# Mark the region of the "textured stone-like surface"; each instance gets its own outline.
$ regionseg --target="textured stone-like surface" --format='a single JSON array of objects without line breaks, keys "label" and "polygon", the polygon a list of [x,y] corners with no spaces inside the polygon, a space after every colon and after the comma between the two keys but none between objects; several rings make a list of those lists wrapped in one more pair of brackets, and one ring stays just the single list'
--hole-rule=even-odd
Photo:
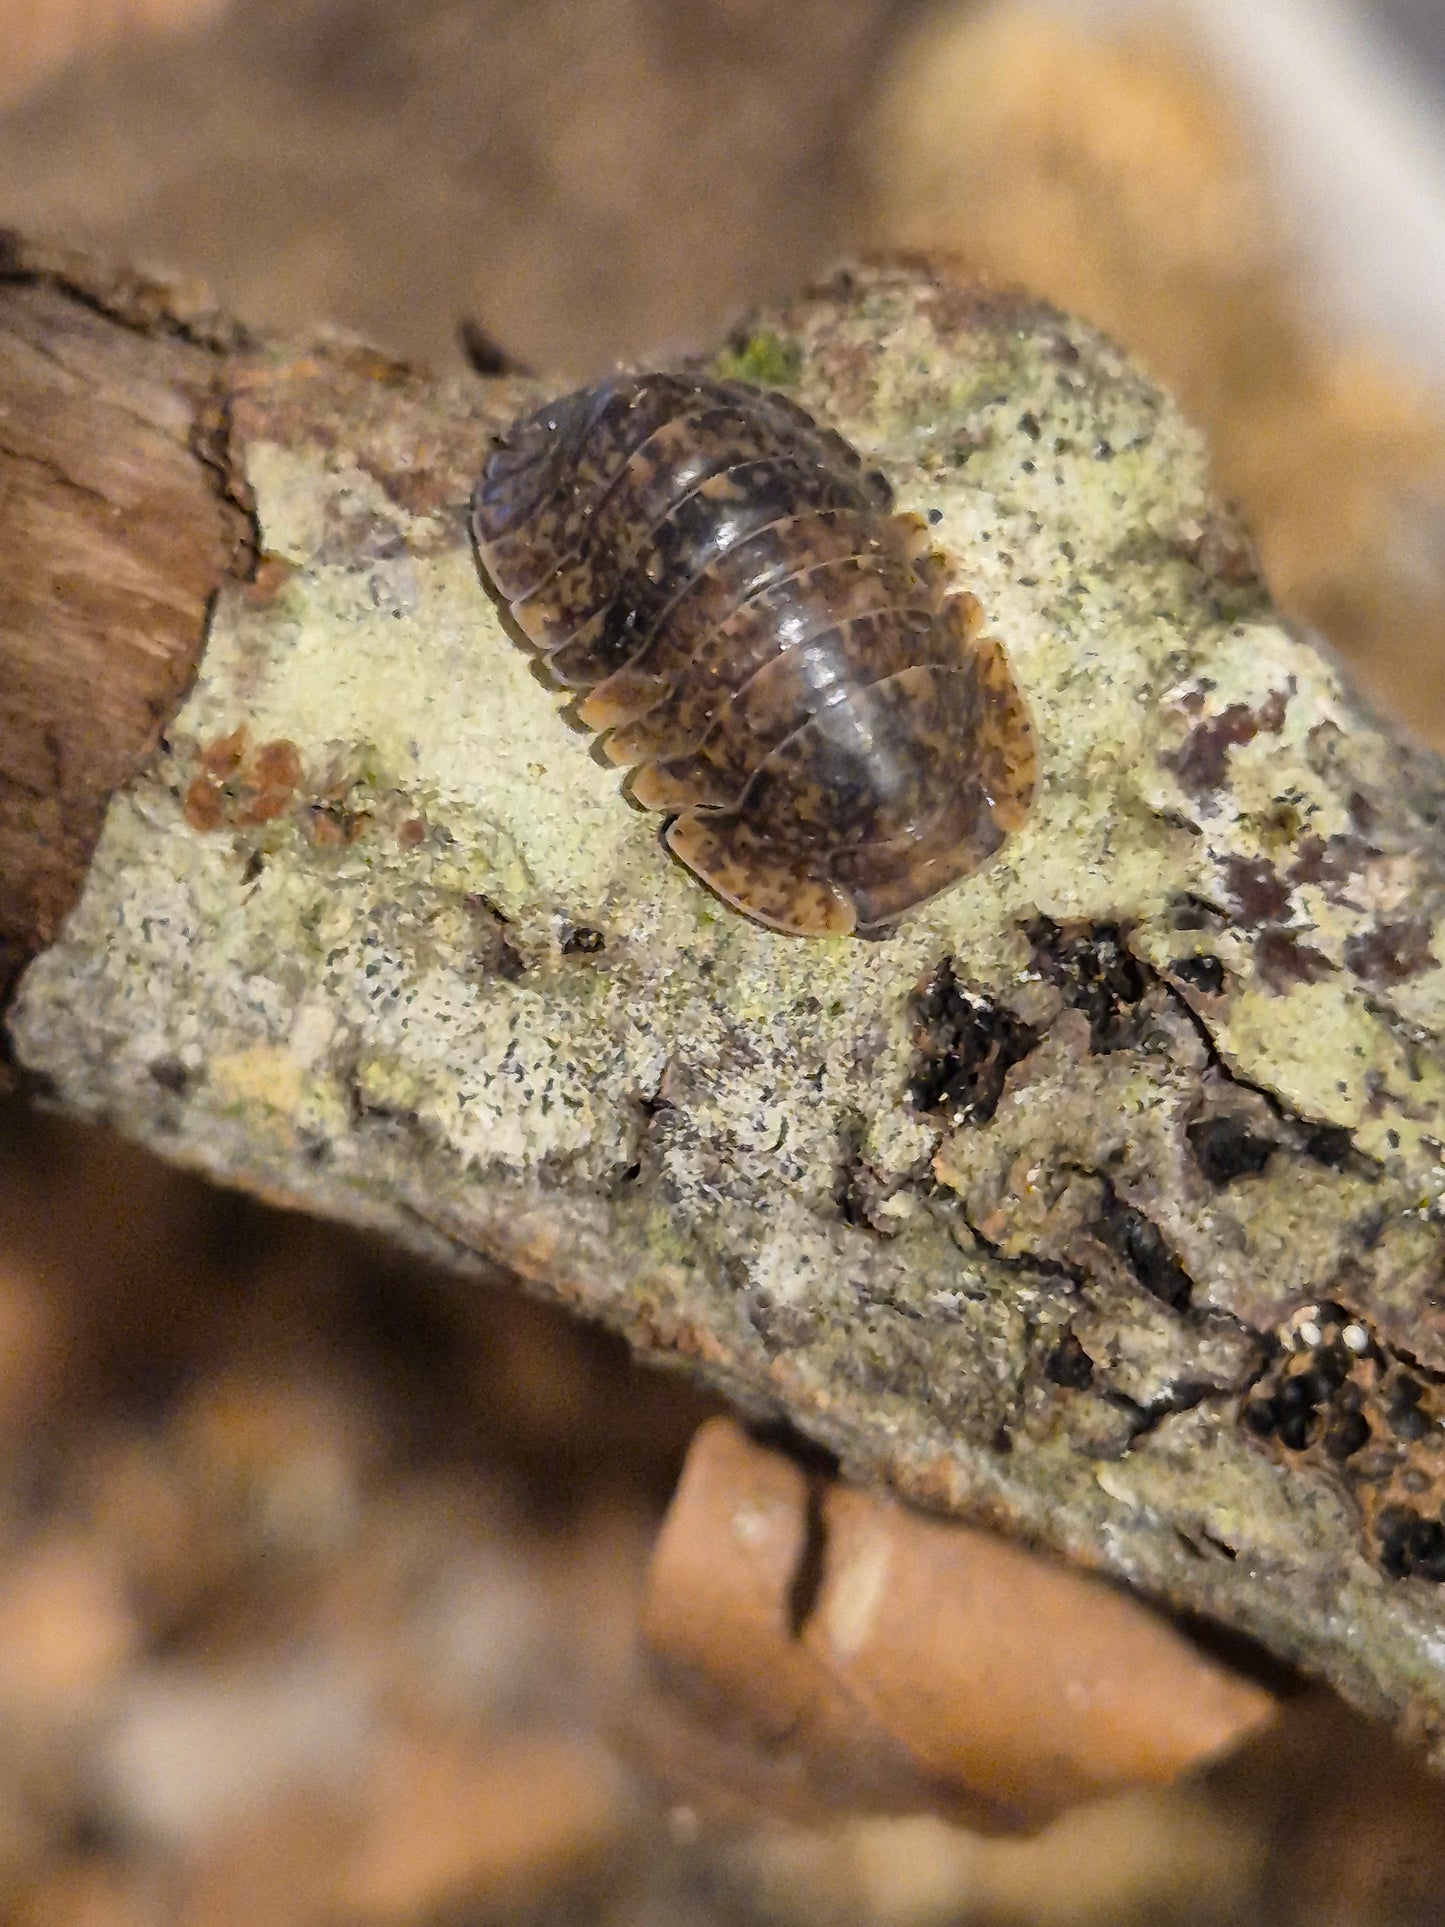
[{"label": "textured stone-like surface", "polygon": [[[255,494],[263,559],[256,583],[221,594],[201,674],[160,759],[114,803],[85,895],[62,940],[26,974],[13,1023],[17,1050],[64,1098],[217,1175],[401,1233],[460,1262],[480,1251],[835,1447],[852,1473],[1008,1528],[1254,1634],[1440,1749],[1445,1745],[1445,1595],[1428,1575],[1442,1325],[1439,772],[1394,749],[1350,703],[1330,666],[1275,621],[1236,527],[1209,497],[1198,441],[1161,394],[1103,341],[1048,310],[893,268],[842,280],[739,340],[718,366],[791,388],[889,474],[903,509],[929,513],[1006,649],[1039,729],[1042,779],[1033,813],[995,861],[873,943],[777,937],[723,908],[671,861],[507,635],[475,576],[463,515],[489,433],[542,393],[519,381],[431,388],[362,353],[253,361],[232,404],[233,457]],[[1391,1371],[1409,1372],[1423,1434],[1368,1441],[1369,1481],[1323,1444],[1343,1397],[1333,1380],[1280,1401],[1278,1379],[1318,1303],[1362,1332],[1373,1374],[1355,1415],[1383,1425]],[[1389,1546],[1360,1494],[1388,1477]]]}]

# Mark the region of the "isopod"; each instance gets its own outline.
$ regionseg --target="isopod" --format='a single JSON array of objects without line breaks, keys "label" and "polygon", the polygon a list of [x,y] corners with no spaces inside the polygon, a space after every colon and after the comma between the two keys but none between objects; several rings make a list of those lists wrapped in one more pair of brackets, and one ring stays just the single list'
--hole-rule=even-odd
[{"label": "isopod", "polygon": [[984,634],[978,600],[949,588],[949,568],[919,517],[894,512],[892,487],[844,440],[783,395],[737,381],[645,372],[596,383],[556,400],[511,427],[491,453],[472,499],[472,528],[481,567],[559,683],[585,693],[576,709],[641,806],[669,814],[663,839],[680,861],[737,910],[774,930],[799,935],[872,934],[986,862],[1027,815],[1036,777],[1034,732],[1000,644]]}]

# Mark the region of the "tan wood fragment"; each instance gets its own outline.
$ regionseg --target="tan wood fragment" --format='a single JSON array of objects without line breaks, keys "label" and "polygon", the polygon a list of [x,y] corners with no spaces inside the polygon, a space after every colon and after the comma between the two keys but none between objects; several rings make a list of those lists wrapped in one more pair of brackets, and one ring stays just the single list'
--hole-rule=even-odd
[{"label": "tan wood fragment", "polygon": [[1131,1786],[1165,1783],[1256,1733],[1273,1717],[1270,1696],[1205,1658],[1190,1642],[1126,1595],[974,1528],[929,1518],[884,1497],[808,1476],[792,1461],[717,1418],[697,1434],[653,1558],[642,1631],[659,1665],[661,1702],[643,1724],[658,1767],[689,1791],[806,1812],[812,1804],[934,1809],[992,1830],[1039,1828],[1073,1802]]}]

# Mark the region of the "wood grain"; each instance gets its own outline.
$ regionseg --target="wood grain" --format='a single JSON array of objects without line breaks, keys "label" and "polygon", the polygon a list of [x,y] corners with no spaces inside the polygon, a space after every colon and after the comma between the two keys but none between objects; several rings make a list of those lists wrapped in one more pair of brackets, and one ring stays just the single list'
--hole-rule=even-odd
[{"label": "wood grain", "polygon": [[190,682],[204,634],[209,599],[226,572],[245,563],[244,519],[213,466],[223,355],[211,344],[189,339],[158,289],[148,303],[135,282],[114,287],[61,272],[13,249],[0,292],[0,867],[0,1006],[26,960],[55,936],[80,887],[108,798],[150,752]]}]

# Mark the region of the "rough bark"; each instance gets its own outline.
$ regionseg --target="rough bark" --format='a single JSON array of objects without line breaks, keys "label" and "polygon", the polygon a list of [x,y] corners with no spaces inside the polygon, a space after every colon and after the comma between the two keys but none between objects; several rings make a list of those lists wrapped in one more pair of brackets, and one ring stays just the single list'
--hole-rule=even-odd
[{"label": "rough bark", "polygon": [[831,1447],[852,1476],[999,1526],[1254,1636],[1445,1756],[1445,1300],[1441,1222],[1445,1001],[1440,768],[1390,741],[1350,698],[1330,664],[1275,619],[1240,530],[1210,496],[1199,441],[1156,387],[1092,331],[1038,304],[972,289],[920,263],[852,273],[744,331],[718,360],[794,391],[889,471],[905,506],[925,510],[1008,650],[1041,734],[1045,776],[1029,823],[995,862],[875,943],[792,941],[751,927],[674,867],[508,634],[476,575],[463,510],[490,431],[545,391],[523,380],[430,382],[355,346],[207,344],[233,484],[254,502],[257,570],[219,586],[197,681],[157,749],[112,801],[78,907],[21,981],[9,1023],[16,1055],[72,1109],[103,1118],[214,1177],[384,1229],[460,1266],[491,1261]]},{"label": "rough bark", "polygon": [[0,242],[0,546],[5,559],[0,602],[0,1003],[29,956],[54,939],[81,886],[108,798],[153,751],[161,724],[174,710],[198,661],[209,598],[246,549],[247,524],[206,467],[224,406],[218,336],[185,293],[100,271],[12,240]]}]

